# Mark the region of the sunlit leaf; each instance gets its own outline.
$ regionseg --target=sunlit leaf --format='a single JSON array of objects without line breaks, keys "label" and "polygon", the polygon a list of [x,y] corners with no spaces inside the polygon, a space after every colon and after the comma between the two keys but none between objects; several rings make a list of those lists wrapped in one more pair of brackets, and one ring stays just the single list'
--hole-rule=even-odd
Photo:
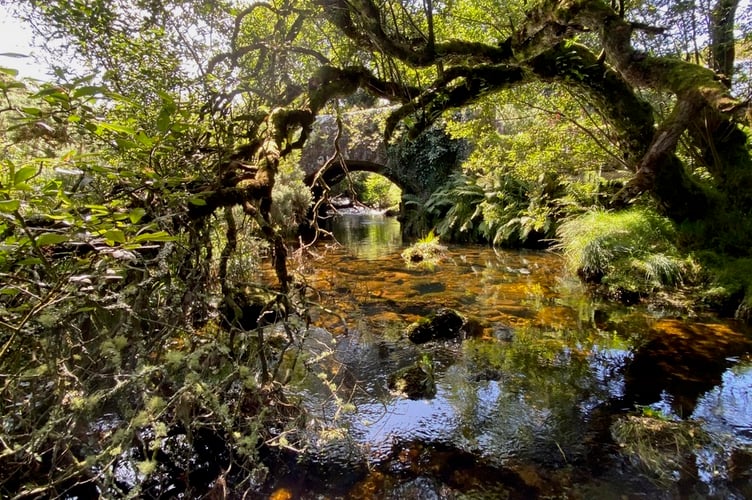
[{"label": "sunlit leaf", "polygon": [[159,231],[151,233],[143,233],[138,235],[134,237],[131,241],[135,243],[140,242],[145,242],[149,241],[156,242],[161,242],[174,241],[176,238],[164,231]]},{"label": "sunlit leaf", "polygon": [[0,200],[0,212],[12,213],[18,210],[20,206],[20,200]]},{"label": "sunlit leaf", "polygon": [[172,113],[167,107],[163,107],[157,119],[157,129],[161,132],[165,132],[169,130],[171,123]]},{"label": "sunlit leaf", "polygon": [[146,134],[142,131],[139,131],[136,135],[136,140],[142,145],[148,148],[152,147],[154,141]]},{"label": "sunlit leaf", "polygon": [[139,222],[146,213],[146,210],[142,208],[136,208],[132,210],[131,210],[128,215],[131,222],[131,223],[135,224]]},{"label": "sunlit leaf", "polygon": [[135,130],[129,127],[128,127],[114,123],[99,123],[98,126],[101,129],[122,133],[129,134],[134,134]]},{"label": "sunlit leaf", "polygon": [[24,113],[35,116],[40,116],[42,113],[41,109],[34,107],[25,107],[21,108]]},{"label": "sunlit leaf", "polygon": [[108,90],[104,87],[100,86],[87,86],[76,89],[73,94],[72,98],[86,97],[105,94]]},{"label": "sunlit leaf", "polygon": [[63,88],[59,87],[55,87],[51,86],[52,87],[47,87],[43,89],[36,93],[33,97],[41,97],[50,96],[60,98],[67,98],[68,96],[66,92]]},{"label": "sunlit leaf", "polygon": [[38,246],[42,246],[58,244],[63,242],[68,241],[68,236],[56,233],[43,233],[37,237],[35,241]]},{"label": "sunlit leaf", "polygon": [[14,185],[17,186],[22,183],[36,175],[37,171],[37,167],[31,166],[26,166],[21,168],[15,173],[14,178]]},{"label": "sunlit leaf", "polygon": [[208,203],[203,198],[197,197],[192,197],[188,199],[189,203],[195,206],[204,206]]},{"label": "sunlit leaf", "polygon": [[116,243],[124,243],[126,240],[125,234],[122,230],[118,229],[110,229],[105,232],[103,236],[106,240]]},{"label": "sunlit leaf", "polygon": [[[0,81],[0,89],[4,90],[17,89],[25,89],[26,87],[22,82],[14,81]],[[0,68],[0,73],[2,73],[3,68]]]}]

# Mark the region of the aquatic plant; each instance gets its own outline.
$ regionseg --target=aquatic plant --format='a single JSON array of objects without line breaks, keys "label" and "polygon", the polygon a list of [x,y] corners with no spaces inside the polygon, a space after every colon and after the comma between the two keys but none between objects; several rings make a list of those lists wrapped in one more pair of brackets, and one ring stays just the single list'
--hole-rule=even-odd
[{"label": "aquatic plant", "polygon": [[432,229],[428,234],[417,241],[411,246],[404,250],[401,255],[408,265],[412,265],[419,264],[429,266],[439,263],[444,257],[447,249],[446,246],[440,244],[439,238]]},{"label": "aquatic plant", "polygon": [[642,415],[631,415],[618,419],[611,427],[611,435],[619,445],[622,452],[634,463],[650,473],[658,484],[666,486],[680,478],[685,469],[691,469],[694,451],[710,442],[710,437],[697,423],[690,420],[682,421],[674,420],[652,409],[645,409]]}]

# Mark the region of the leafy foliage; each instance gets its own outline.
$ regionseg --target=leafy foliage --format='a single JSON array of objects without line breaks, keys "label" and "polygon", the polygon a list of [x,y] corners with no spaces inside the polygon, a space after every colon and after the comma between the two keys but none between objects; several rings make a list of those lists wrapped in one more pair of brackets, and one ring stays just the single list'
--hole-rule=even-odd
[{"label": "leafy foliage", "polygon": [[[208,278],[219,273],[209,226],[189,218],[189,211],[205,202],[192,187],[208,177],[218,157],[202,152],[203,130],[191,108],[165,93],[155,107],[133,114],[133,102],[83,80],[77,84],[36,86],[3,76],[2,146],[4,153],[0,193],[0,368],[5,375],[0,406],[3,414],[0,495],[56,496],[68,491],[87,498],[97,491],[108,496],[139,495],[158,496],[173,487],[183,491],[204,492],[222,470],[207,471],[209,479],[188,473],[192,467],[178,443],[183,442],[196,454],[207,452],[205,439],[214,443],[212,463],[228,466],[231,459],[246,472],[235,479],[238,490],[251,487],[252,469],[263,475],[257,452],[272,422],[283,425],[296,415],[267,411],[269,400],[283,397],[262,386],[276,367],[270,363],[279,354],[251,331],[224,332],[212,318],[219,287]],[[280,208],[289,207],[284,221],[306,210],[310,197],[280,182]],[[136,471],[133,481],[123,481],[117,471],[124,468]],[[258,234],[259,227],[254,220],[243,229]],[[187,472],[183,479],[174,475],[174,468]],[[286,188],[295,194],[284,202]],[[287,175],[300,184],[299,173]]]},{"label": "leafy foliage", "polygon": [[[543,245],[555,237],[557,221],[571,213],[602,203],[600,173],[609,163],[611,153],[558,112],[525,109],[520,105],[501,105],[498,100],[488,99],[476,107],[470,114],[451,121],[448,127],[452,134],[472,143],[474,149],[463,165],[464,174],[453,176],[450,182],[432,194],[424,208],[440,221],[435,226],[440,235],[452,239],[470,241],[486,241],[495,246]],[[585,120],[590,119],[581,109],[577,117]],[[577,102],[571,101],[572,113],[577,112]]]}]

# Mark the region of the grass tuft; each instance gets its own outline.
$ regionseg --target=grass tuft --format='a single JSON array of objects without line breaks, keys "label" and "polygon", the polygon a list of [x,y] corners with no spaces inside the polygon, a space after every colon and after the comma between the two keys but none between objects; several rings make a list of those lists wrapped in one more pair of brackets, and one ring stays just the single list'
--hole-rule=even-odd
[{"label": "grass tuft", "polygon": [[641,295],[653,293],[663,288],[674,287],[683,283],[689,262],[681,256],[673,242],[676,241],[676,231],[671,221],[645,208],[634,208],[620,212],[611,212],[603,210],[593,210],[579,217],[568,220],[561,224],[557,232],[559,243],[555,246],[563,253],[569,270],[577,274],[586,282],[604,285],[608,293],[619,295],[624,292]]},{"label": "grass tuft", "polygon": [[431,267],[443,260],[446,255],[447,247],[441,244],[438,237],[432,229],[427,235],[420,239],[414,244],[403,251],[401,255],[408,265],[419,265]]}]

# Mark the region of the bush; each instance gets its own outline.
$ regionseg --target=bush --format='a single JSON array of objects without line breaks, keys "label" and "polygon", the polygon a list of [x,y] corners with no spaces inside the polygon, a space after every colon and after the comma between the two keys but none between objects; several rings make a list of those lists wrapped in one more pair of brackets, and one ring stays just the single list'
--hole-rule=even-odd
[{"label": "bush", "polygon": [[297,167],[297,158],[293,159],[287,159],[280,163],[280,167],[276,177],[272,197],[273,201],[271,215],[273,224],[281,229],[282,233],[287,235],[294,234],[297,230],[299,225],[306,219],[312,200],[312,194],[309,187],[304,183],[304,174],[301,169]]},{"label": "bush", "polygon": [[672,242],[676,240],[676,231],[671,221],[646,208],[635,208],[619,212],[610,212],[602,210],[593,210],[579,217],[569,219],[560,225],[557,234],[560,241],[556,247],[563,252],[568,268],[587,282],[602,285],[607,293],[618,296],[629,295],[647,295],[664,288],[674,287],[683,283],[691,268],[691,262],[681,256],[679,251]]},{"label": "bush", "polygon": [[441,236],[454,241],[484,241],[496,246],[516,247],[521,246],[536,246],[554,237],[556,221],[560,214],[559,199],[562,193],[557,174],[543,174],[533,181],[526,181],[502,169],[480,176],[464,174],[453,176],[448,184],[434,192],[424,206],[432,215],[440,220],[436,227],[437,231]]}]

